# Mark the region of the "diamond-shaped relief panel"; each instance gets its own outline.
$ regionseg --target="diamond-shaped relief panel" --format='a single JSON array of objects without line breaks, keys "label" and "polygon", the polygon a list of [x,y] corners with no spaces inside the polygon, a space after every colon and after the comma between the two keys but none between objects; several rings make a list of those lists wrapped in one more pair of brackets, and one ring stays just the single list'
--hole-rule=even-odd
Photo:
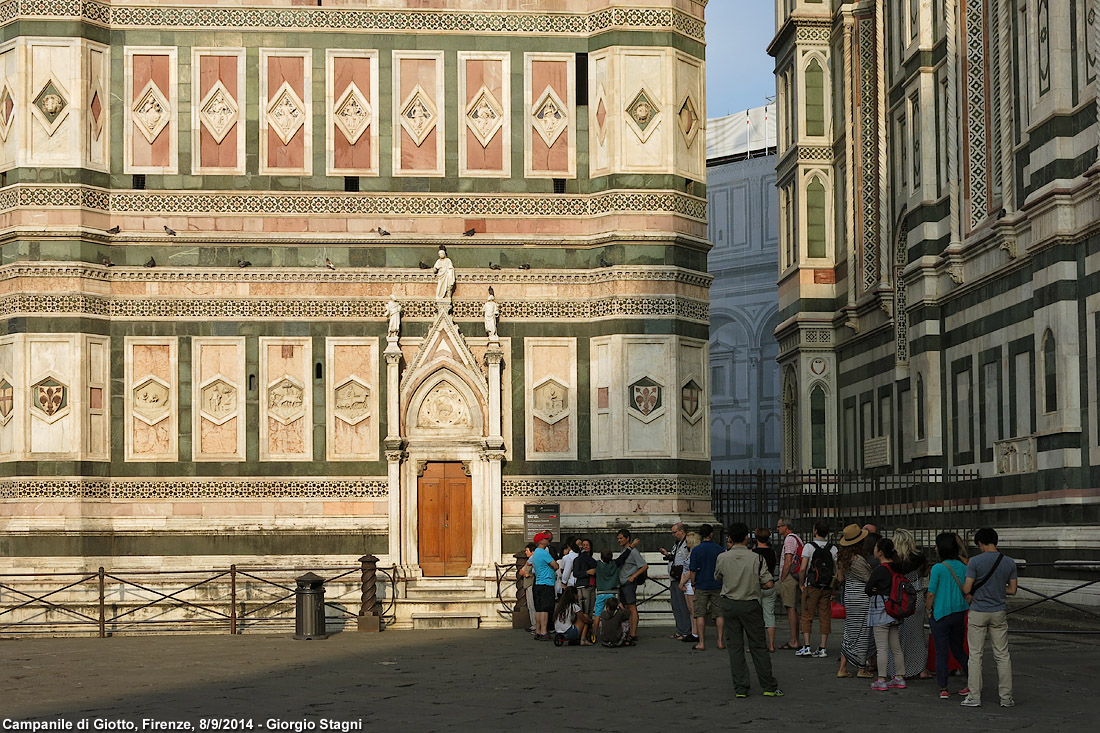
[{"label": "diamond-shaped relief panel", "polygon": [[222,424],[236,413],[238,406],[238,391],[236,387],[225,380],[220,378],[217,378],[200,388],[200,414],[216,424]]},{"label": "diamond-shaped relief panel", "polygon": [[402,108],[400,115],[400,123],[412,139],[415,145],[419,147],[424,141],[436,124],[437,114],[435,106],[421,87],[418,84],[410,94]]},{"label": "diamond-shaped relief panel", "polygon": [[67,413],[69,392],[68,387],[53,377],[47,377],[34,384],[31,389],[32,408],[39,416],[43,416],[50,422],[61,418]]},{"label": "diamond-shaped relief panel", "polygon": [[628,118],[632,123],[642,142],[646,141],[657,127],[657,122],[660,115],[660,108],[656,101],[645,89],[640,89],[626,109]]},{"label": "diamond-shaped relief panel", "polygon": [[700,120],[691,96],[686,96],[679,109],[677,116],[679,127],[689,148],[693,143],[700,128]]},{"label": "diamond-shaped relief panel", "polygon": [[200,105],[199,112],[200,120],[214,139],[219,145],[238,121],[239,111],[238,105],[220,79],[210,89]]},{"label": "diamond-shaped relief panel", "polygon": [[268,415],[285,424],[290,422],[304,415],[304,388],[288,377],[284,377],[268,388],[267,401],[267,409]]},{"label": "diamond-shaped relief panel", "polygon": [[138,96],[137,100],[132,107],[133,117],[138,129],[150,144],[154,142],[168,124],[170,120],[170,107],[166,97],[153,81],[149,81]]},{"label": "diamond-shaped relief panel", "polygon": [[92,133],[93,139],[99,140],[103,130],[106,116],[106,112],[104,104],[104,95],[101,89],[97,86],[90,87],[90,95],[88,103],[89,123]]},{"label": "diamond-shaped relief panel", "polygon": [[337,127],[344,135],[349,144],[354,145],[369,127],[371,122],[372,109],[365,96],[354,83],[350,83],[334,106],[334,120]]},{"label": "diamond-shaped relief panel", "polygon": [[134,415],[150,425],[156,424],[169,415],[170,411],[170,390],[168,385],[157,379],[150,377],[133,388],[132,393],[132,407]]},{"label": "diamond-shaped relief panel", "polygon": [[346,381],[334,389],[334,415],[350,425],[356,425],[370,416],[368,401],[370,394],[370,389],[358,379],[353,378]]},{"label": "diamond-shaped relief panel", "polygon": [[299,130],[305,125],[305,105],[288,82],[284,82],[275,93],[267,108],[267,115],[270,126],[277,134],[284,145],[288,145]]},{"label": "diamond-shaped relief panel", "polygon": [[66,118],[69,104],[66,93],[56,81],[50,78],[40,90],[32,102],[32,111],[46,129],[48,135],[53,135]]},{"label": "diamond-shaped relief panel", "polygon": [[548,424],[554,424],[568,416],[568,404],[569,390],[565,385],[554,379],[548,379],[533,389],[534,414]]},{"label": "diamond-shaped relief panel", "polygon": [[498,131],[504,126],[504,114],[502,106],[486,87],[482,86],[467,108],[466,115],[470,128],[483,147],[487,147]]},{"label": "diamond-shaped relief panel", "polygon": [[548,147],[552,147],[558,138],[565,130],[568,124],[568,113],[565,104],[552,88],[547,86],[542,95],[532,109],[532,122],[535,129]]},{"label": "diamond-shaped relief panel", "polygon": [[0,140],[6,140],[14,119],[15,105],[14,96],[10,87],[5,83],[0,89]]}]

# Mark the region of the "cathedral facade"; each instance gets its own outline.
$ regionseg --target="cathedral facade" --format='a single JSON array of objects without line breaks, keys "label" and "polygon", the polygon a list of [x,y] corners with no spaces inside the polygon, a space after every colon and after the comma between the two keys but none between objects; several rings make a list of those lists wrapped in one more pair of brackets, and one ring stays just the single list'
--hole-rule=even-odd
[{"label": "cathedral facade", "polygon": [[85,4],[5,2],[0,50],[0,319],[0,543],[8,570],[208,568],[251,563],[286,566],[345,563],[372,552],[430,600],[436,582],[452,597],[495,598],[494,566],[524,546],[524,504],[557,503],[563,532],[584,533],[610,548],[618,525],[649,531],[709,514],[708,289],[706,270],[704,0],[570,0],[431,3],[360,0],[153,3],[107,0]]},{"label": "cathedral facade", "polygon": [[[1074,552],[1098,520],[1100,451],[1098,344],[1100,328],[1096,254],[1100,249],[1096,52],[1100,23],[1093,0],[940,1],[898,0],[777,0],[777,33],[768,51],[775,57],[779,107],[780,321],[778,328],[785,467],[806,470],[819,468],[893,472],[978,470],[985,486],[980,523],[1020,528],[1051,523],[1069,528],[1046,549]],[[1014,548],[1038,544],[1029,530],[1015,529],[1007,537]]]}]

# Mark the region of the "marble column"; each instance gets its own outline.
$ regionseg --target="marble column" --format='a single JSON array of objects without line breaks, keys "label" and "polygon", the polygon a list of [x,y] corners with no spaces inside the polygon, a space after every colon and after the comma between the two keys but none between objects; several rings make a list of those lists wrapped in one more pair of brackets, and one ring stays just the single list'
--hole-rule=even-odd
[{"label": "marble column", "polygon": [[489,402],[488,406],[489,418],[489,427],[487,441],[487,446],[491,448],[503,448],[502,425],[501,376],[503,353],[498,343],[491,342],[484,357],[488,370]]}]

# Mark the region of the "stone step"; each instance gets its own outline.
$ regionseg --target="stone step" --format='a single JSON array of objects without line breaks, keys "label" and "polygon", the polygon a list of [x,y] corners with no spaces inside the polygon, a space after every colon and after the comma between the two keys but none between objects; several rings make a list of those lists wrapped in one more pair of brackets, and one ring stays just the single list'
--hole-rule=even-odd
[{"label": "stone step", "polygon": [[481,622],[481,614],[476,612],[456,612],[452,613],[411,613],[412,625],[413,629],[478,629]]}]

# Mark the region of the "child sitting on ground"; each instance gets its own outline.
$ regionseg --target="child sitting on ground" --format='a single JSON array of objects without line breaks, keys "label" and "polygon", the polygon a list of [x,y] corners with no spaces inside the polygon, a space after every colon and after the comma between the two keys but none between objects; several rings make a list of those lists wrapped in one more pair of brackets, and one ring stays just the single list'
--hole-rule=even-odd
[{"label": "child sitting on ground", "polygon": [[621,608],[617,598],[611,597],[605,603],[600,619],[599,634],[601,643],[609,648],[622,646],[627,638],[629,617],[625,609]]},{"label": "child sitting on ground", "polygon": [[593,609],[594,621],[593,636],[598,634],[601,616],[607,601],[616,598],[619,585],[619,569],[614,561],[612,552],[604,550],[601,554],[596,569],[596,598]]},{"label": "child sitting on ground", "polygon": [[554,617],[555,635],[555,643],[566,642],[575,646],[579,640],[581,645],[590,645],[587,635],[589,619],[581,610],[577,597],[576,589],[570,586],[566,586],[556,605]]}]

